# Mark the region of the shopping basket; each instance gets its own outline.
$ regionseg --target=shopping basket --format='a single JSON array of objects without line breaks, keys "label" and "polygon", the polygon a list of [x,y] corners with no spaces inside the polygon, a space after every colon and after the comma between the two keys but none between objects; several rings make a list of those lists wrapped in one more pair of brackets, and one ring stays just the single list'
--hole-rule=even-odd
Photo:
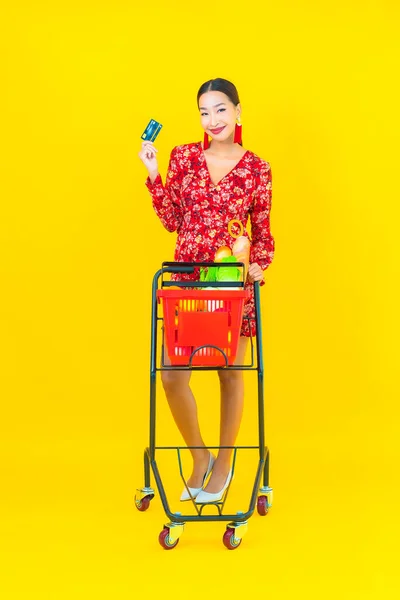
[{"label": "shopping basket", "polygon": [[183,289],[159,289],[157,293],[158,302],[162,301],[167,350],[172,365],[212,365],[216,366],[225,364],[232,365],[236,357],[243,315],[244,303],[251,293],[247,290],[241,289],[236,290],[196,289],[187,290]]}]

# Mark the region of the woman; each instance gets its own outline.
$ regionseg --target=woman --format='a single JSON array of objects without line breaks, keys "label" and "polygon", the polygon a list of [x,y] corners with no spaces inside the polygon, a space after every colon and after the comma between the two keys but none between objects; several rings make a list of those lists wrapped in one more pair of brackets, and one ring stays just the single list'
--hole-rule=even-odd
[{"label": "woman", "polygon": [[[228,223],[233,219],[241,220],[245,229],[249,215],[252,228],[252,241],[246,287],[252,293],[245,305],[244,317],[255,317],[253,282],[258,281],[263,285],[263,273],[272,261],[275,247],[274,239],[270,232],[271,188],[272,184],[270,164],[242,147],[240,118],[241,108],[236,87],[229,81],[219,78],[205,82],[198,91],[197,102],[204,134],[204,143],[196,142],[174,147],[171,153],[165,187],[158,171],[156,155],[158,151],[149,141],[143,142],[139,156],[149,172],[146,185],[151,195],[154,209],[166,229],[178,233],[174,261],[213,261],[217,249],[224,245],[232,247],[234,240],[228,231]],[[201,447],[191,451],[193,459],[193,470],[187,484],[197,503],[217,502],[221,499],[231,480],[231,449],[220,449],[217,458],[206,449],[199,427],[196,402],[189,386],[191,371],[162,371],[162,382],[173,417],[187,445]],[[234,446],[239,429],[243,410],[244,394],[243,371],[219,371],[221,402],[220,446]],[[243,364],[250,334],[255,335],[255,323],[243,320],[236,364]],[[197,269],[194,274],[172,276],[176,279],[198,279],[199,274]],[[180,500],[191,499],[185,488]],[[166,357],[165,363],[170,364]]]}]

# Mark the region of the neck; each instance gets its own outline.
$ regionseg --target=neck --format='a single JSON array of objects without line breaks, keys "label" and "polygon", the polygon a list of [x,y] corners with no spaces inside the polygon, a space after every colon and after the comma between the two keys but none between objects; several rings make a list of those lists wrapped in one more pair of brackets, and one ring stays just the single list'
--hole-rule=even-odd
[{"label": "neck", "polygon": [[214,153],[212,154],[227,156],[235,154],[237,150],[240,146],[239,144],[233,142],[234,134],[233,134],[223,141],[211,140],[209,149]]}]

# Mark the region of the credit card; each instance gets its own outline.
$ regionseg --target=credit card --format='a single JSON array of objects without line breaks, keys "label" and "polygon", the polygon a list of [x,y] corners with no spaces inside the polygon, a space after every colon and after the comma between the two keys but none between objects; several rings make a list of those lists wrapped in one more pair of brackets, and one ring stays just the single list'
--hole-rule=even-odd
[{"label": "credit card", "polygon": [[153,119],[151,119],[141,137],[141,139],[148,141],[154,142],[160,131],[162,127],[162,125]]}]

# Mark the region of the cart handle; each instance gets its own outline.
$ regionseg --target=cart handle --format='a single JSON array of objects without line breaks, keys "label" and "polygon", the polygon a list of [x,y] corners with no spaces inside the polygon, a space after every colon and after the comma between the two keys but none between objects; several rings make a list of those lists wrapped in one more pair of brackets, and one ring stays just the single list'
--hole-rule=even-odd
[{"label": "cart handle", "polygon": [[176,263],[172,263],[164,262],[162,266],[162,272],[165,273],[193,273],[194,271],[194,267],[190,265],[177,265]]},{"label": "cart handle", "polygon": [[[220,266],[235,268],[242,266],[245,267],[243,262],[230,263],[202,261],[196,262],[178,262],[166,261],[162,263],[161,276],[165,273],[194,273],[195,268],[201,267]],[[242,281],[218,282],[186,281],[169,281],[165,282],[162,278],[162,287],[173,287],[202,288],[206,287],[213,288],[244,288],[246,284]]]},{"label": "cart handle", "polygon": [[[236,268],[245,264],[239,261],[234,263],[216,262],[205,261],[193,262],[171,262],[167,261],[162,263],[162,267],[165,272],[165,268],[172,269],[171,272],[193,272],[195,267],[202,267],[220,266]],[[192,269],[188,271],[182,269]]]}]

